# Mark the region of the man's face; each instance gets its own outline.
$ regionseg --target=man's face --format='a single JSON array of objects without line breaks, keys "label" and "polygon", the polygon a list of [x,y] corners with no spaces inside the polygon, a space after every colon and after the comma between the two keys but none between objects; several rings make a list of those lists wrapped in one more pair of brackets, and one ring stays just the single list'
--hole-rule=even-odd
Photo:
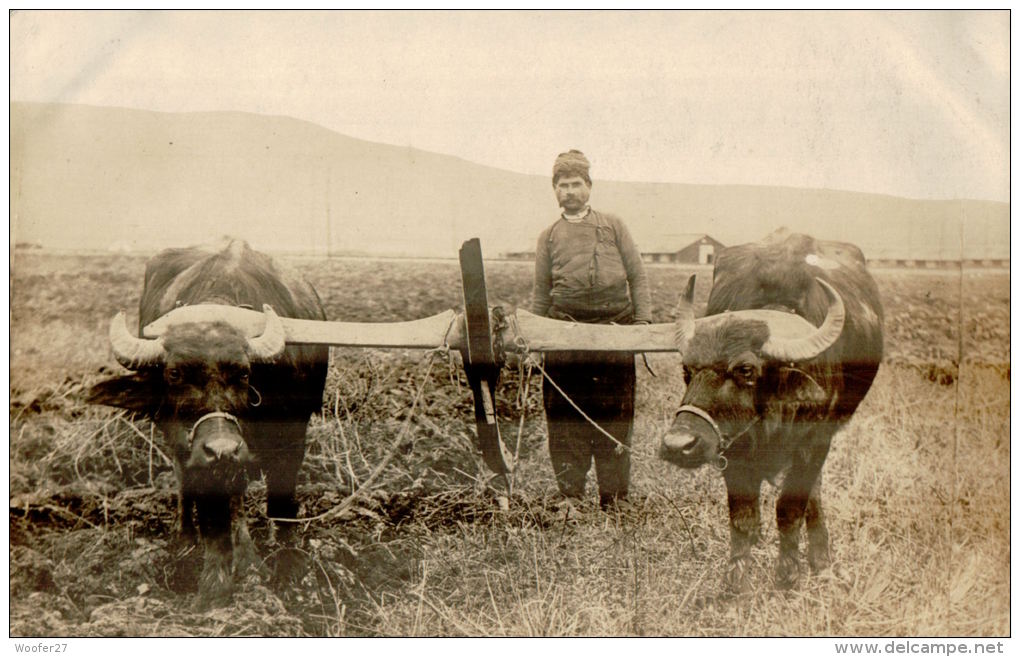
[{"label": "man's face", "polygon": [[557,180],[554,188],[559,204],[567,213],[572,214],[579,212],[586,206],[590,196],[590,186],[581,176],[574,176],[572,177],[562,177]]}]

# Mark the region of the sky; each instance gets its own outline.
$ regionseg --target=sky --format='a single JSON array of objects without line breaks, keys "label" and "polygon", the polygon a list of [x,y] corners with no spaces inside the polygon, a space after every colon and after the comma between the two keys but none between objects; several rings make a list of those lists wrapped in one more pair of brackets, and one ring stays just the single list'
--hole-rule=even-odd
[{"label": "sky", "polygon": [[809,12],[635,12],[613,11],[549,12],[69,12],[26,11],[10,17],[11,100],[61,102],[176,112],[233,110],[301,118],[349,136],[458,156],[470,161],[516,172],[549,175],[555,154],[573,147],[588,153],[594,178],[628,181],[768,185],[851,190],[925,199],[1009,200],[1009,15],[1007,11]]}]

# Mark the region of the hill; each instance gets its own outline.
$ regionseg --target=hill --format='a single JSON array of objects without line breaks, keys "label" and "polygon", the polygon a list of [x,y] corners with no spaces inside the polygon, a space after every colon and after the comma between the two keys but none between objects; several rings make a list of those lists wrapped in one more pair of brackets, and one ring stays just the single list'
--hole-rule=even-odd
[{"label": "hill", "polygon": [[[463,239],[480,236],[485,254],[532,250],[539,231],[557,216],[548,177],[513,173],[418,149],[361,141],[294,118],[229,112],[179,114],[76,105],[11,103],[11,213],[13,241],[60,249],[143,250],[208,241],[225,234],[243,236],[259,248],[283,252],[454,257]],[[623,215],[641,247],[651,249],[671,234],[705,232],[728,244],[756,239],[780,226],[858,244],[871,258],[1009,258],[1009,205],[1004,203],[968,200],[926,201],[855,192],[748,186],[662,184],[603,181],[594,173],[593,206]],[[556,152],[572,145],[550,144],[550,163]]]}]

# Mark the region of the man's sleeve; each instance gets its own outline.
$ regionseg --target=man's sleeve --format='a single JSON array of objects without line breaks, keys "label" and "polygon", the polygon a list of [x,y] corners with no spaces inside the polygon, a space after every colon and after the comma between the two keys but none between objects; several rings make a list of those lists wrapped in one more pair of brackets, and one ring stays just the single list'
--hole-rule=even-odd
[{"label": "man's sleeve", "polygon": [[650,297],[650,288],[639,250],[622,220],[617,222],[617,236],[620,253],[627,274],[631,297],[634,308],[634,321],[652,322],[652,307]]},{"label": "man's sleeve", "polygon": [[532,303],[532,313],[541,316],[547,316],[551,303],[551,260],[548,242],[548,229],[540,234],[536,248],[535,272]]}]

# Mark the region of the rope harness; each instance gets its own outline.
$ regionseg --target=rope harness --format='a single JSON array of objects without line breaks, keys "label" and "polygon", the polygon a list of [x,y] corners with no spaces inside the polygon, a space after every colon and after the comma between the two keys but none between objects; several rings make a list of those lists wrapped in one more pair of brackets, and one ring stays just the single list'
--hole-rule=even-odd
[{"label": "rope harness", "polygon": [[205,414],[195,421],[188,435],[188,446],[189,452],[193,447],[193,443],[199,427],[203,422],[212,419],[223,419],[232,422],[236,427],[239,434],[241,434],[243,440],[243,434],[239,420],[233,415],[225,412],[218,411]]},{"label": "rope harness", "polygon": [[679,417],[683,413],[690,413],[700,418],[708,423],[718,438],[718,459],[712,465],[720,471],[724,471],[728,465],[728,461],[724,453],[736,440],[748,432],[759,420],[758,415],[754,418],[739,432],[731,436],[727,437],[722,431],[718,424],[708,412],[698,406],[690,404],[684,404],[679,409],[675,417]]}]

